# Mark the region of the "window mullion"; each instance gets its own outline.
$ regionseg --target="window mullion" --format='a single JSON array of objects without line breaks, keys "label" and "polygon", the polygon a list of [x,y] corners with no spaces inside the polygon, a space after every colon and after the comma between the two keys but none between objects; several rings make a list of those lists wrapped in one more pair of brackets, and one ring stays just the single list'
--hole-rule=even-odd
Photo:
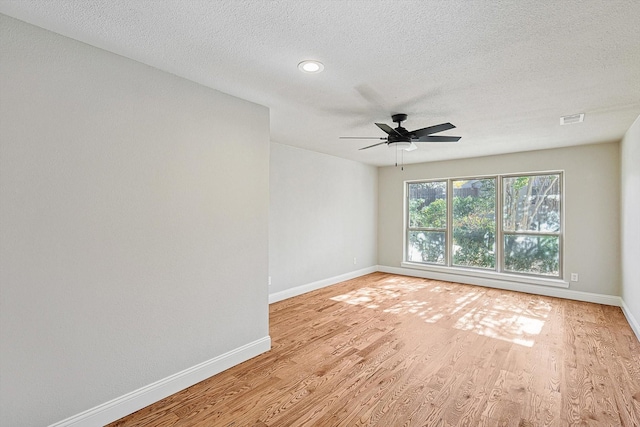
[{"label": "window mullion", "polygon": [[445,239],[446,247],[445,253],[446,255],[445,263],[448,267],[452,266],[453,252],[453,231],[452,233],[453,225],[453,183],[452,179],[447,179],[447,202],[446,237]]},{"label": "window mullion", "polygon": [[496,178],[496,217],[496,235],[495,239],[496,261],[496,272],[504,272],[504,264],[503,247],[504,243],[503,234],[503,223],[504,225],[503,216],[503,205],[502,182],[502,176],[498,175]]},{"label": "window mullion", "polygon": [[404,199],[405,207],[404,217],[405,225],[403,255],[403,259],[406,260],[408,259],[410,251],[409,247],[410,243],[410,239],[409,235],[411,230],[410,225],[410,199],[409,184],[410,183],[406,182],[404,187],[405,195],[405,201]]}]

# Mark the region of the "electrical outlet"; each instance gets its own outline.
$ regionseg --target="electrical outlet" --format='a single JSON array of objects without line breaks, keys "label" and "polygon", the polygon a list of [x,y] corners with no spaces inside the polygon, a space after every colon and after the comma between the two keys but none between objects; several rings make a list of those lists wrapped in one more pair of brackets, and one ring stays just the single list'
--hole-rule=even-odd
[{"label": "electrical outlet", "polygon": [[271,286],[272,282],[271,276],[268,276],[268,286]]},{"label": "electrical outlet", "polygon": [[571,273],[571,281],[574,282],[578,282],[579,280],[579,278],[578,273]]},{"label": "electrical outlet", "polygon": [[355,256],[353,259],[353,263],[354,265],[357,264],[357,259]]}]

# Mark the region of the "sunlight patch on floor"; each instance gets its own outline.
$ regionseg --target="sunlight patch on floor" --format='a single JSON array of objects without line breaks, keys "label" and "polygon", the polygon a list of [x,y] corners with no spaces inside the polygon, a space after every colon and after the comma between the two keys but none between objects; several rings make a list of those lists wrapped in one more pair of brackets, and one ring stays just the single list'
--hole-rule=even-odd
[{"label": "sunlight patch on floor", "polygon": [[[536,336],[540,334],[552,308],[548,302],[532,299],[524,306],[522,300],[507,294],[499,296],[492,305],[472,306],[487,292],[470,288],[467,292],[458,287],[426,282],[422,284],[405,283],[400,279],[390,279],[374,287],[364,287],[329,299],[353,305],[361,305],[371,309],[378,309],[385,303],[384,313],[416,316],[425,322],[433,324],[455,316],[456,320],[453,326],[455,329],[472,332],[482,336],[498,339],[529,347],[534,345]],[[428,300],[401,298],[408,294],[426,288],[431,292],[456,292],[460,293],[454,304],[433,306]],[[398,300],[394,305],[392,300]]]},{"label": "sunlight patch on floor", "polygon": [[504,301],[500,301],[490,308],[476,308],[472,309],[460,318],[453,327],[457,329],[473,332],[479,335],[498,339],[529,347],[532,347],[535,342],[535,337],[540,334],[551,309],[548,304],[536,304],[525,307],[513,304],[509,304]]},{"label": "sunlight patch on floor", "polygon": [[394,280],[388,280],[378,287],[364,287],[350,292],[346,294],[336,296],[329,299],[354,305],[364,305],[369,308],[378,308],[382,302],[392,299],[396,299],[408,293],[417,291],[426,287],[426,285],[412,283],[408,284],[396,279]]},{"label": "sunlight patch on floor", "polygon": [[470,304],[480,298],[484,294],[479,292],[469,292],[469,293],[461,297],[456,300],[456,306],[451,312],[451,315],[461,310],[466,306]]},{"label": "sunlight patch on floor", "polygon": [[416,315],[428,323],[435,323],[443,317],[444,315],[441,310],[429,305],[429,303],[425,301],[415,300],[405,300],[407,301],[402,301],[389,308],[386,309],[382,312],[396,314],[396,315],[411,314]]}]

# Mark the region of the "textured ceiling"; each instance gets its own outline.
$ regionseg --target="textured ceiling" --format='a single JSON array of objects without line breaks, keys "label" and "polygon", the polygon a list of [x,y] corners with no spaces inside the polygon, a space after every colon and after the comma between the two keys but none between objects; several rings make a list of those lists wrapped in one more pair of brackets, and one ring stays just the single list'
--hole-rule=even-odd
[{"label": "textured ceiling", "polygon": [[[458,128],[441,134],[463,136],[459,144],[419,143],[419,149],[404,154],[405,164],[619,140],[640,113],[640,0],[542,1],[538,0],[482,1],[465,0],[417,1],[381,0],[361,1],[247,0],[241,1],[185,0],[0,0],[2,13],[175,74],[210,87],[271,108],[271,140],[374,165],[393,165],[395,153],[384,145],[363,151],[357,150],[373,141],[339,140],[338,136],[383,136],[372,122],[391,123],[390,114],[400,112],[410,115],[404,127],[414,129],[449,121]],[[296,65],[307,58],[323,61],[326,71],[315,75],[302,74]],[[585,112],[585,123],[560,127],[559,116]]]}]

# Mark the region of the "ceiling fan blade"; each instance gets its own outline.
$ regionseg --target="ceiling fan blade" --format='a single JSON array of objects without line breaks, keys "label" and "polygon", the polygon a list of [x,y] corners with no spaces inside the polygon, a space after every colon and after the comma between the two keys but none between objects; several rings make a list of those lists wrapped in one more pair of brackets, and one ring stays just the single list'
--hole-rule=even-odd
[{"label": "ceiling fan blade", "polygon": [[374,124],[379,127],[382,130],[389,135],[395,135],[402,136],[399,132],[389,126],[385,124],[377,123]]},{"label": "ceiling fan blade", "polygon": [[370,139],[381,140],[385,140],[388,138],[382,137],[362,137],[348,136],[346,137],[339,137],[339,139]]},{"label": "ceiling fan blade", "polygon": [[426,135],[416,140],[419,142],[455,142],[459,141],[462,137],[452,136],[430,136]]},{"label": "ceiling fan blade", "polygon": [[387,104],[381,95],[371,87],[365,84],[361,84],[355,87],[355,89],[362,97],[364,99],[373,107],[377,112],[386,114],[389,109]]},{"label": "ceiling fan blade", "polygon": [[387,142],[385,141],[383,142],[382,142],[375,144],[365,147],[359,149],[359,150],[363,150],[374,147],[379,145],[384,144]]},{"label": "ceiling fan blade", "polygon": [[427,127],[410,132],[418,138],[428,135],[432,134],[455,128],[456,126],[450,123],[445,123],[441,124]]},{"label": "ceiling fan blade", "polygon": [[416,150],[418,148],[416,144],[413,142],[410,143],[412,144],[408,147],[404,149],[404,150],[408,152],[411,151]]}]

